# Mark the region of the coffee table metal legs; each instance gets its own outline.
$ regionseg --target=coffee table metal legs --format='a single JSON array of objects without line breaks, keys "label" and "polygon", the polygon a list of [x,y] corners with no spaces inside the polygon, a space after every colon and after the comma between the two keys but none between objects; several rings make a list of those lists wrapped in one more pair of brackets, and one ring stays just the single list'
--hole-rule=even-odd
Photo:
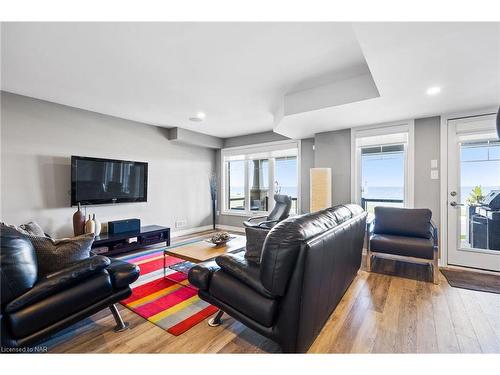
[{"label": "coffee table metal legs", "polygon": [[213,318],[208,321],[208,325],[212,327],[216,327],[222,324],[222,319],[221,319],[224,313],[222,310],[219,310],[214,318]]}]

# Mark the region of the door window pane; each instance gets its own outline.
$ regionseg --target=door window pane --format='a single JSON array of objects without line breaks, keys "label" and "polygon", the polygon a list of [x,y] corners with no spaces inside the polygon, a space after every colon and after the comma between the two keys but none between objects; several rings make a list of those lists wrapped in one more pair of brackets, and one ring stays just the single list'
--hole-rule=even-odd
[{"label": "door window pane", "polygon": [[244,192],[245,188],[245,170],[244,165],[245,161],[241,160],[237,161],[232,161],[228,162],[227,172],[228,174],[228,189],[229,193],[228,198],[228,208],[234,210],[245,210],[245,196]]},{"label": "door window pane", "polygon": [[464,205],[460,207],[460,231],[459,236],[460,248],[472,248],[479,249],[500,250],[500,226],[487,206],[483,206],[483,198],[493,190],[500,190],[500,160],[498,156],[498,143],[494,141],[477,142],[462,142],[460,149],[460,203]]},{"label": "door window pane", "polygon": [[286,157],[276,158],[275,163],[275,182],[276,180],[275,192],[279,194],[284,194],[292,197],[292,205],[290,213],[297,214],[298,183],[297,156],[292,156],[290,157]]},{"label": "door window pane", "polygon": [[405,157],[404,144],[399,145],[383,146],[372,146],[361,149],[361,200],[363,208],[369,212],[373,212],[375,206],[386,206],[403,207],[404,205]]},{"label": "door window pane", "polygon": [[258,160],[248,160],[249,185],[250,211],[267,211],[269,204],[268,200],[269,186],[269,160],[265,159]]}]

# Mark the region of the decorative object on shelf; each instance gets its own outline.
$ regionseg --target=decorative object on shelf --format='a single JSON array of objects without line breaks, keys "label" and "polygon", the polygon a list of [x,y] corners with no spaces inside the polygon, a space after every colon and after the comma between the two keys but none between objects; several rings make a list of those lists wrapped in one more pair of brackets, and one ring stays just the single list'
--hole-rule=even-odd
[{"label": "decorative object on shelf", "polygon": [[216,228],[216,211],[217,191],[217,177],[215,173],[213,173],[210,177],[209,181],[210,187],[210,192],[212,204],[212,213],[213,229],[215,232]]},{"label": "decorative object on shelf", "polygon": [[85,216],[81,209],[81,206],[79,202],[78,204],[78,208],[76,212],[74,213],[73,218],[73,224],[74,236],[77,236],[85,233]]},{"label": "decorative object on shelf", "polygon": [[95,223],[92,219],[90,214],[89,213],[89,217],[85,224],[85,232],[86,234],[91,233],[95,233]]},{"label": "decorative object on shelf", "polygon": [[223,246],[229,241],[235,237],[230,236],[229,233],[225,232],[216,232],[210,239],[206,240],[207,242],[215,244],[217,246]]},{"label": "decorative object on shelf", "polygon": [[314,212],[331,207],[332,203],[332,183],[331,168],[310,168],[310,212]]},{"label": "decorative object on shelf", "polygon": [[95,225],[95,229],[94,234],[95,236],[99,236],[101,232],[101,227],[102,227],[101,223],[96,217],[95,212],[93,215],[93,220]]}]

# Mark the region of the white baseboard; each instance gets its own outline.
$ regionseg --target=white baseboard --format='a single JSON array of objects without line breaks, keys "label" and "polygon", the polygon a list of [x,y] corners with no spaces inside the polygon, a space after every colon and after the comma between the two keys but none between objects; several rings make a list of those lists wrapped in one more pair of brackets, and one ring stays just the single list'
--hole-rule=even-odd
[{"label": "white baseboard", "polygon": [[[213,226],[211,225],[208,225],[204,226],[197,227],[181,230],[176,230],[171,232],[171,238],[174,238],[192,234],[205,231],[212,230]],[[217,230],[232,231],[241,233],[245,233],[244,228],[240,227],[225,225],[216,225]]]},{"label": "white baseboard", "polygon": [[217,229],[227,231],[233,231],[241,233],[245,233],[245,231],[243,227],[232,226],[228,225],[216,225]]},{"label": "white baseboard", "polygon": [[208,225],[204,226],[197,227],[181,230],[176,230],[171,232],[171,238],[174,238],[191,234],[204,231],[210,230],[214,227],[211,225]]}]

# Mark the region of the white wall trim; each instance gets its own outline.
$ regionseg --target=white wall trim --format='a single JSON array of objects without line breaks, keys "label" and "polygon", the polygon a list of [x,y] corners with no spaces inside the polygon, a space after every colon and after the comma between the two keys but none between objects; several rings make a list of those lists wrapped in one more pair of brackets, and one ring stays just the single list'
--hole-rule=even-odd
[{"label": "white wall trim", "polygon": [[[213,225],[204,225],[206,226],[195,227],[187,229],[181,230],[176,230],[171,232],[171,238],[176,238],[181,237],[186,235],[195,234],[201,232],[208,231],[213,229]],[[233,231],[241,233],[245,233],[245,231],[243,227],[232,226],[228,225],[222,225],[216,224],[216,230],[231,231]]]},{"label": "white wall trim", "polygon": [[448,232],[448,121],[450,120],[471,117],[475,117],[485,115],[494,114],[499,110],[495,107],[490,107],[476,110],[459,112],[441,115],[440,128],[440,171],[441,175],[440,182],[440,215],[439,242],[440,252],[439,267],[448,267],[448,240],[447,242]]},{"label": "white wall trim", "polygon": [[172,230],[171,233],[171,238],[175,238],[200,232],[210,230],[214,227],[211,225],[204,225],[206,226],[195,227],[187,229],[176,230]]},{"label": "white wall trim", "polygon": [[245,233],[245,231],[244,227],[240,227],[227,225],[216,225],[217,229],[220,230],[229,231],[233,231],[241,233]]},{"label": "white wall trim", "polygon": [[405,202],[409,208],[414,207],[414,193],[415,145],[415,123],[414,119],[410,119],[400,121],[375,125],[351,128],[351,201],[360,204],[360,198],[357,190],[360,173],[358,160],[360,156],[357,149],[356,144],[357,133],[362,132],[367,136],[371,134],[376,135],[389,134],[392,132],[401,132],[402,126],[406,127],[408,134],[408,139],[405,164],[406,179],[405,194]]}]

